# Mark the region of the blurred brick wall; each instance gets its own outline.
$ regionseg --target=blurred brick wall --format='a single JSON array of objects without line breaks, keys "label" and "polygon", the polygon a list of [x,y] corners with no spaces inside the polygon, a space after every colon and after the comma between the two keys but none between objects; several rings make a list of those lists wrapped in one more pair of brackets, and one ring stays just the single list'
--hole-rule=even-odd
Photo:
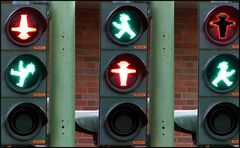
[{"label": "blurred brick wall", "polygon": [[[98,109],[99,89],[99,83],[98,79],[99,69],[99,9],[90,9],[78,8],[79,4],[77,1],[76,6],[76,63],[76,110],[83,109],[94,109],[92,110]],[[198,88],[197,81],[197,12],[196,8],[176,8],[175,11],[175,109],[197,109],[197,92]],[[175,146],[186,147],[195,146],[193,145],[191,135],[178,132],[175,132]],[[84,133],[76,132],[76,146],[81,147],[87,147],[94,146],[92,136]]]},{"label": "blurred brick wall", "polygon": [[[174,74],[175,80],[175,109],[196,109],[198,103],[197,99],[198,95],[198,89],[197,64],[198,53],[197,20],[197,9],[183,9],[175,9],[175,76]],[[179,132],[175,132],[175,146],[184,147],[190,147],[194,146],[191,135]]]},{"label": "blurred brick wall", "polygon": [[[75,94],[76,98],[75,102],[76,106],[76,110],[93,110],[98,109],[99,89],[99,83],[98,79],[99,69],[99,10],[84,9],[80,8],[82,9],[76,9],[76,69]],[[87,147],[94,146],[92,136],[84,133],[75,132],[76,134],[76,147]],[[78,8],[78,2],[76,6]]]}]

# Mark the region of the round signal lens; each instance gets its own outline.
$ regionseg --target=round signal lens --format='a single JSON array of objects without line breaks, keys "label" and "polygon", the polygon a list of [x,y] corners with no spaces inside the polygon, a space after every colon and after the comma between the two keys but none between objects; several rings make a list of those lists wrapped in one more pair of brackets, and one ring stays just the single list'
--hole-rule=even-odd
[{"label": "round signal lens", "polygon": [[42,34],[42,33],[46,28],[46,21],[43,15],[37,9],[30,7],[24,7],[17,10],[9,17],[7,22],[6,25],[6,31],[9,39],[14,43],[21,46],[26,46],[30,45],[34,43],[39,39]]},{"label": "round signal lens", "polygon": [[147,20],[145,16],[138,8],[131,6],[122,6],[112,12],[107,19],[106,26],[105,25],[106,28],[108,37],[114,42],[120,45],[128,45],[133,43],[138,40],[144,30],[146,29],[147,25]]},{"label": "round signal lens", "polygon": [[204,28],[206,35],[213,43],[221,45],[226,45],[231,43],[236,40],[239,35],[239,14],[239,10],[233,6],[223,5],[224,6],[220,6],[211,11],[205,20]]},{"label": "round signal lens", "polygon": [[236,87],[237,84],[238,86],[239,80],[239,67],[238,62],[239,62],[238,58],[233,55],[229,54],[221,54],[211,59],[207,65],[204,73],[205,82],[209,88],[213,90],[213,91],[225,93],[230,91]]},{"label": "round signal lens", "polygon": [[203,122],[204,122],[204,127],[208,134],[214,138],[218,139],[222,139],[222,140],[231,138],[232,137],[235,135],[239,128],[239,107],[231,103],[223,102],[224,103],[220,103],[212,107],[206,115]]},{"label": "round signal lens", "polygon": [[41,81],[45,75],[44,68],[41,66],[44,66],[37,57],[29,54],[24,54],[17,57],[10,62],[5,72],[6,80],[7,84],[11,87],[10,88],[18,92],[23,93],[27,93],[36,89],[39,85]]},{"label": "round signal lens", "polygon": [[105,73],[105,77],[109,86],[116,91],[121,92],[128,92],[134,90],[140,83],[142,79],[145,75],[146,74],[146,70],[145,66],[141,60],[136,56],[131,54],[121,54],[114,58],[108,66],[108,67]]}]

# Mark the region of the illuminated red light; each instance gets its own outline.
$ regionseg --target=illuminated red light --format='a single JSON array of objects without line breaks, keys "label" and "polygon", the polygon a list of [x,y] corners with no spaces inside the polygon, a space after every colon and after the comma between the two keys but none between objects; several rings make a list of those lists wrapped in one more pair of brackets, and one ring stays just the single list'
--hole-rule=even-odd
[{"label": "illuminated red light", "polygon": [[29,38],[31,36],[27,33],[32,32],[36,32],[37,30],[37,28],[33,28],[29,27],[27,17],[29,16],[25,14],[22,14],[21,16],[20,23],[19,27],[13,27],[12,26],[11,31],[21,32],[20,33],[18,36],[20,39],[25,40]]},{"label": "illuminated red light", "polygon": [[222,5],[212,10],[206,18],[205,20],[204,29],[205,33],[209,40],[213,42],[214,43],[221,45],[226,45],[231,43],[237,39],[239,30],[239,18],[237,14],[239,14],[239,12],[235,7],[226,5]]},{"label": "illuminated red light", "polygon": [[210,25],[216,26],[214,27],[217,27],[218,31],[217,30],[218,38],[221,39],[226,39],[226,34],[228,33],[229,29],[229,27],[231,27],[235,25],[236,23],[232,21],[229,20],[229,15],[228,15],[225,13],[221,13],[217,15],[216,16],[217,20],[216,21],[212,21],[211,20]]},{"label": "illuminated red light", "polygon": [[134,69],[128,69],[128,66],[131,65],[127,62],[125,61],[121,61],[118,63],[116,64],[119,65],[120,68],[118,69],[112,69],[111,72],[113,73],[117,73],[119,74],[120,86],[127,86],[128,74],[135,73],[136,73],[136,70]]},{"label": "illuminated red light", "polygon": [[133,90],[138,87],[142,80],[146,75],[146,69],[145,65],[140,58],[132,54],[126,53],[116,56],[113,60],[111,60],[105,72],[105,78],[108,85],[113,89],[118,92],[124,93],[129,92]]},{"label": "illuminated red light", "polygon": [[44,15],[38,10],[32,7],[21,7],[15,11],[11,14],[9,16],[5,27],[7,36],[10,41],[19,46],[29,46],[33,44],[38,41],[43,34],[47,28],[47,21]]}]

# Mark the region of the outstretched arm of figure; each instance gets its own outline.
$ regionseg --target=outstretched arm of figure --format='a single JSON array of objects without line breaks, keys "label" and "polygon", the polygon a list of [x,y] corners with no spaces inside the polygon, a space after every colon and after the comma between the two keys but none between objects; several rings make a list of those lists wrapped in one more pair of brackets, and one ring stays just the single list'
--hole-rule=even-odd
[{"label": "outstretched arm of figure", "polygon": [[122,25],[115,22],[113,22],[113,25],[119,29],[123,28],[122,27]]},{"label": "outstretched arm of figure", "polygon": [[211,22],[211,24],[214,24],[219,25],[219,22]]},{"label": "outstretched arm of figure", "polygon": [[235,70],[231,70],[231,71],[227,73],[227,77],[231,76],[232,75],[236,72]]},{"label": "outstretched arm of figure", "polygon": [[234,25],[236,23],[232,22],[227,22],[227,25]]}]

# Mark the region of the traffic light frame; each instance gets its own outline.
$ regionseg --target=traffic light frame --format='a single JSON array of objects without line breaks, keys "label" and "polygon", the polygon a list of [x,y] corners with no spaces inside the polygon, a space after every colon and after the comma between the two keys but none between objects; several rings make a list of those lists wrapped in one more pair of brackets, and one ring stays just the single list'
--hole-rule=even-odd
[{"label": "traffic light frame", "polygon": [[[102,2],[100,10],[100,31],[101,29],[100,38],[100,75],[99,79],[100,83],[99,121],[98,136],[98,145],[102,146],[111,145],[121,146],[142,145],[146,145],[147,103],[147,66],[148,26],[148,3],[130,3],[124,2],[120,3],[116,2]],[[139,26],[136,29],[134,23],[140,22]]]},{"label": "traffic light frame", "polygon": [[[229,3],[213,2],[199,2],[199,47],[198,70],[199,87],[198,94],[198,119],[197,142],[198,145],[232,145],[239,144],[239,71],[239,8],[238,3],[228,2]],[[227,27],[227,25],[231,24],[231,27]]]},{"label": "traffic light frame", "polygon": [[[210,2],[201,2],[199,8],[199,42],[199,48],[204,49],[226,49],[224,48],[230,49],[237,48],[237,46],[239,42],[237,38],[239,38],[238,31],[239,33],[239,27],[237,27],[240,23],[236,22],[234,29],[231,30],[231,34],[232,38],[231,39],[223,38],[222,40],[213,35],[216,30],[216,26],[212,24],[218,20],[214,20],[219,18],[213,17],[216,13],[221,14],[221,11],[231,11],[228,13],[232,15],[232,18],[228,20],[231,22],[231,19],[235,19],[238,20],[238,15],[233,14],[237,14],[239,9],[237,5],[239,5],[237,3],[233,3],[231,4],[227,3],[215,2],[211,2],[211,7],[209,3]],[[213,28],[208,27],[210,26],[215,27],[214,31]],[[218,8],[214,9],[213,5]],[[213,21],[209,22],[211,20],[209,19],[214,19]],[[209,25],[209,23],[211,24],[213,25]],[[233,10],[230,9],[233,8]],[[201,11],[200,9],[201,6]]]},{"label": "traffic light frame", "polygon": [[47,75],[47,55],[46,51],[48,47],[47,30],[48,6],[43,4],[1,4],[1,81],[1,135],[1,145],[47,145],[46,136],[46,130],[47,118],[46,114],[47,110],[47,83],[46,79]]}]

